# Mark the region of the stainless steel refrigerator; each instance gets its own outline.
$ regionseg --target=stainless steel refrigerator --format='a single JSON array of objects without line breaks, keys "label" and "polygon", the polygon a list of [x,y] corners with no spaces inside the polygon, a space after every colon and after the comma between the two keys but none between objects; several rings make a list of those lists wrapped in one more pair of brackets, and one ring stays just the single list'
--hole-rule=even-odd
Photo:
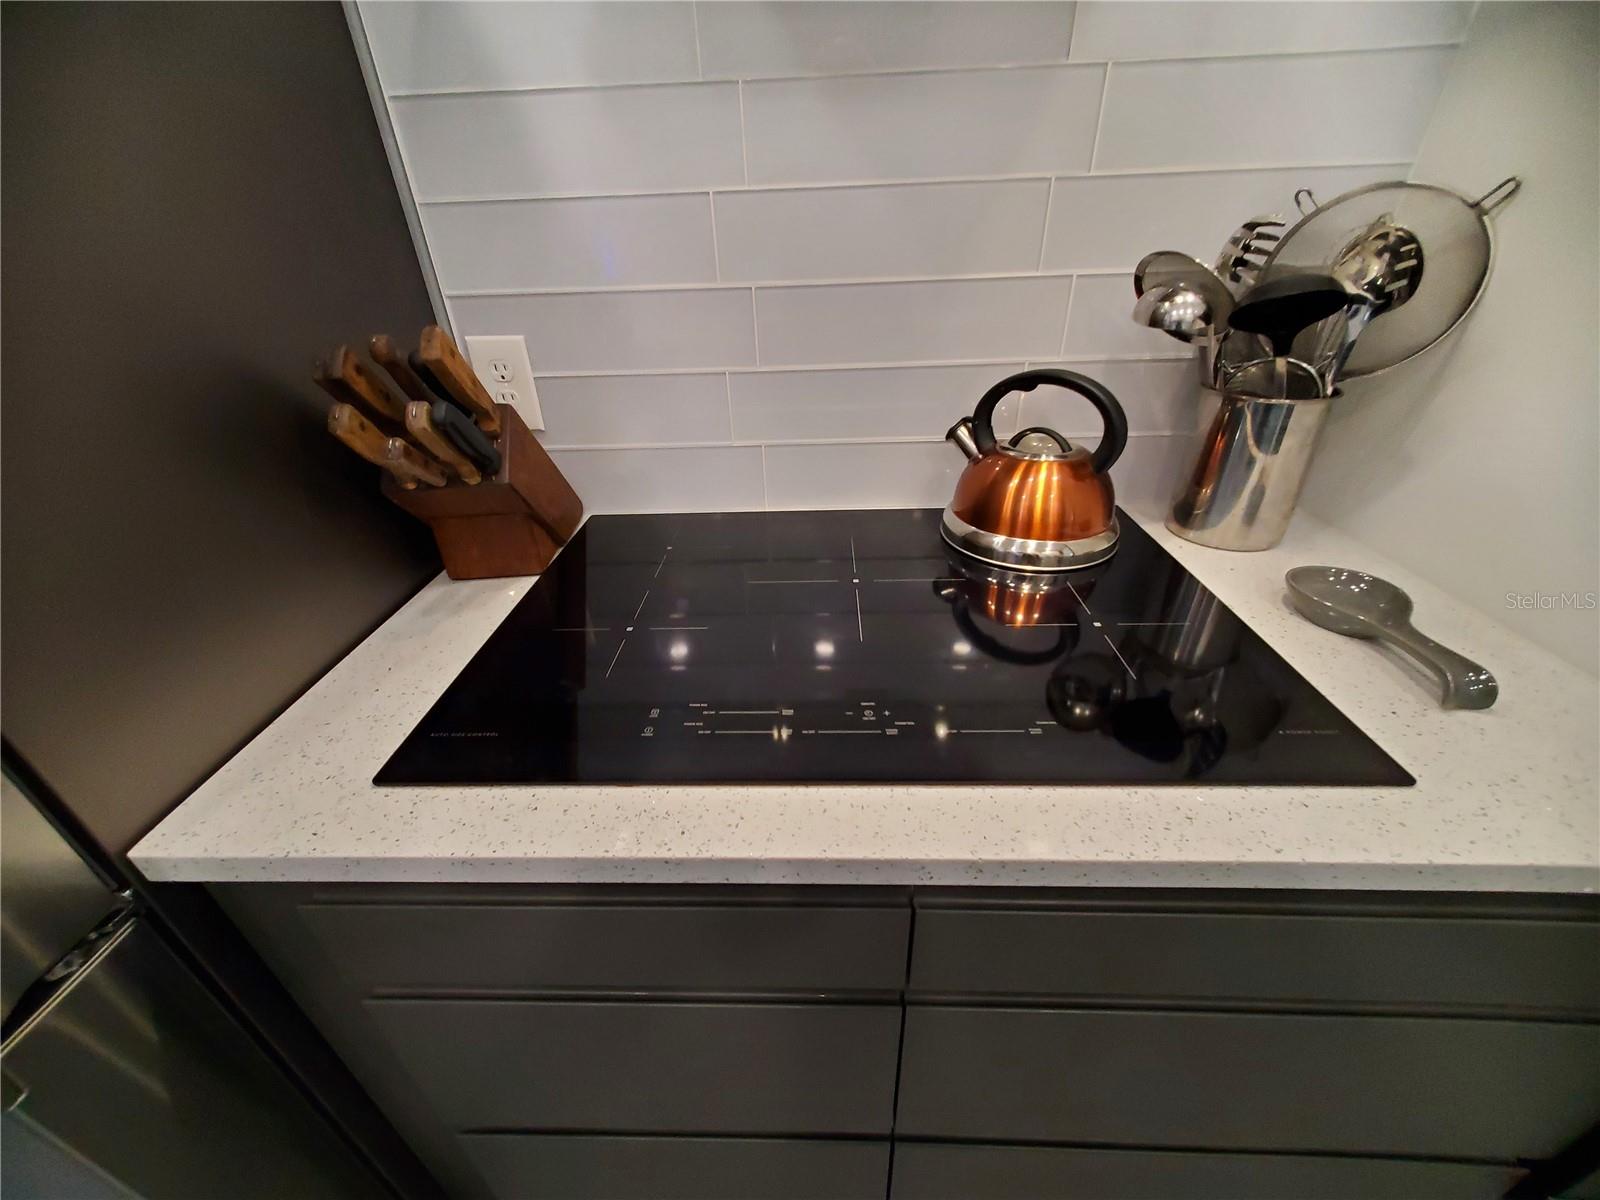
[{"label": "stainless steel refrigerator", "polygon": [[155,917],[145,913],[120,883],[90,864],[42,813],[8,771],[2,781],[3,825],[0,829],[0,923],[3,927],[3,1043],[0,1047],[5,1106],[0,1131],[0,1192],[9,1200],[97,1200],[101,1197],[196,1200],[377,1197],[385,1194],[365,1165],[191,969]]}]

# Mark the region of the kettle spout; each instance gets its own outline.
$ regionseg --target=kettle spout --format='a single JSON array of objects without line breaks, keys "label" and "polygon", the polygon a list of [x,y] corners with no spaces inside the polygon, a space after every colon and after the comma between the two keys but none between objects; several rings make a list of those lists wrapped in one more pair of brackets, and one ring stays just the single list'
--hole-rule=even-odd
[{"label": "kettle spout", "polygon": [[963,453],[969,461],[981,458],[981,452],[974,438],[971,418],[962,418],[947,431],[946,440],[955,444]]}]

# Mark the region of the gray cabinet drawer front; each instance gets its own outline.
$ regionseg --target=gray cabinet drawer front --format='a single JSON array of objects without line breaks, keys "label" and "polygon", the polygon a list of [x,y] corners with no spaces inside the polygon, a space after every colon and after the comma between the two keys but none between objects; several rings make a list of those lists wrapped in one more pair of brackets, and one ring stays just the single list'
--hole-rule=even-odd
[{"label": "gray cabinet drawer front", "polygon": [[901,1143],[896,1146],[892,1200],[1148,1200],[1352,1200],[1498,1200],[1523,1174],[1515,1168],[1456,1163],[1284,1155],[1199,1154],[1167,1151]]},{"label": "gray cabinet drawer front", "polygon": [[870,1200],[883,1200],[888,1182],[888,1142],[808,1140],[535,1135],[464,1135],[460,1141],[495,1197],[505,1200]]},{"label": "gray cabinet drawer front", "polygon": [[1472,1009],[1558,1013],[1600,1013],[1600,924],[1580,921],[1493,920],[1307,915],[970,910],[933,908],[919,911],[910,987],[914,993],[1098,998],[1152,1002],[1208,1000],[1451,1010]]},{"label": "gray cabinet drawer front", "polygon": [[1549,1156],[1600,1118],[1600,1026],[1490,1020],[1199,1013],[946,1008],[914,1006],[907,1011],[897,1129],[904,1135],[971,1139],[1342,1152],[1501,1160]]},{"label": "gray cabinet drawer front", "polygon": [[900,1012],[891,1006],[575,1003],[512,1001],[370,1000],[365,1005],[395,1054],[446,1125],[457,1132],[498,1129],[775,1134],[885,1134],[890,1130]]},{"label": "gray cabinet drawer front", "polygon": [[300,910],[304,921],[350,982],[359,990],[472,991],[683,991],[739,993],[866,991],[897,992],[903,984],[909,924],[908,907],[834,907],[546,905],[304,904]]}]

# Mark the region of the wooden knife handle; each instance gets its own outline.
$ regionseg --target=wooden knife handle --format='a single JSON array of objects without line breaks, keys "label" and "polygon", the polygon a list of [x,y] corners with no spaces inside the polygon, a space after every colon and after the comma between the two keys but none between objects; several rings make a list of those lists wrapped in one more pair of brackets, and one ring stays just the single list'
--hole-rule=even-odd
[{"label": "wooden knife handle", "polygon": [[481,430],[497,438],[501,430],[501,419],[493,401],[448,334],[440,326],[430,325],[422,330],[418,355],[455,400],[463,406]]},{"label": "wooden knife handle", "polygon": [[374,361],[381,365],[410,402],[425,402],[431,404],[437,397],[428,385],[410,366],[406,356],[389,336],[380,334],[370,338],[369,351]]},{"label": "wooden knife handle", "polygon": [[405,423],[407,431],[420,446],[446,465],[462,480],[469,485],[480,483],[483,477],[478,468],[449,441],[434,425],[430,412],[432,405],[426,401],[413,401],[406,406]]},{"label": "wooden knife handle", "polygon": [[388,435],[371,423],[350,403],[341,402],[333,405],[328,414],[327,426],[330,433],[358,455],[377,465],[386,466]]},{"label": "wooden knife handle", "polygon": [[354,408],[370,421],[375,422],[387,437],[395,431],[394,423],[371,410],[357,393],[340,378],[333,376],[325,362],[320,361],[316,364],[312,380],[339,404]]},{"label": "wooden knife handle", "polygon": [[331,354],[327,367],[328,374],[343,385],[370,413],[399,425],[404,423],[404,403],[374,370],[370,368],[346,347],[341,345]]},{"label": "wooden knife handle", "polygon": [[402,437],[387,438],[385,467],[405,486],[414,487],[419,482],[442,488],[448,479],[438,463],[429,458]]},{"label": "wooden knife handle", "polygon": [[[364,459],[389,471],[403,487],[414,488],[419,480],[432,483],[436,477],[439,486],[446,482],[442,470],[401,439],[391,437],[367,419],[352,404],[340,402],[329,410],[327,426],[331,434]],[[411,452],[411,458],[392,452],[395,443]]]}]

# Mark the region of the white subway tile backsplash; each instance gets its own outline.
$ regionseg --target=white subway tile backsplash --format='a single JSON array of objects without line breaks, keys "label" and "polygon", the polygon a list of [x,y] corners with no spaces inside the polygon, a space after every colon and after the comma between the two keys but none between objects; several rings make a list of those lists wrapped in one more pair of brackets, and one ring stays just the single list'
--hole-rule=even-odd
[{"label": "white subway tile backsplash", "polygon": [[1059,341],[1072,281],[1066,277],[1036,277],[756,289],[756,306],[763,365],[872,363],[1042,357],[1051,355]]},{"label": "white subway tile backsplash", "polygon": [[755,365],[755,350],[750,291],[733,289],[568,293],[538,295],[461,297],[451,301],[458,329],[476,334],[524,334],[536,374],[729,367]]},{"label": "white subway tile backsplash", "polygon": [[1167,357],[1189,353],[1184,344],[1159,331],[1136,325],[1130,317],[1135,298],[1131,274],[1080,276],[1076,280],[1063,353],[1069,356],[1134,356]]},{"label": "white subway tile backsplash", "polygon": [[[1130,430],[1135,433],[1189,433],[1195,430],[1199,405],[1197,394],[1198,374],[1194,356],[1187,358],[1145,361],[1110,361],[1032,362],[1031,368],[1058,368],[1084,375],[1102,384],[1116,397],[1126,413]],[[1097,437],[1103,427],[1097,412],[1086,399],[1062,388],[1042,386],[1024,395],[1020,420],[1024,426],[1042,425],[1070,437]],[[1182,345],[1171,343],[1176,352],[1183,353]]]},{"label": "white subway tile backsplash", "polygon": [[[1323,200],[1377,179],[1404,178],[1473,5],[1469,2],[1004,2],[384,4],[360,0],[360,13],[456,335],[511,333],[527,337],[548,427],[542,435],[592,511],[946,503],[962,458],[939,438],[994,382],[1028,365],[1061,365],[1104,382],[1124,403],[1133,435],[1113,477],[1124,502],[1159,507],[1186,466],[1198,413],[1193,350],[1132,322],[1131,268],[1146,252],[1171,246],[1208,261],[1241,219],[1269,210],[1294,218],[1293,191],[1308,186]],[[1086,401],[1045,387],[1004,401],[999,431],[1040,423],[1092,442],[1098,423]]]},{"label": "white subway tile backsplash", "polygon": [[1110,471],[1117,505],[1151,514],[1165,514],[1181,478],[1192,471],[1198,446],[1196,437],[1184,435],[1142,435],[1130,437],[1123,454]]},{"label": "white subway tile backsplash", "polygon": [[[944,442],[834,444],[830,445],[778,445],[765,448],[767,506],[771,508],[942,507],[948,503],[965,461],[956,448]],[[1168,503],[1181,473],[1189,467],[1195,444],[1191,436],[1137,435],[1129,437],[1127,446],[1111,473],[1118,503],[1145,512],[1161,512]]]},{"label": "white subway tile backsplash", "polygon": [[948,503],[965,460],[959,450],[943,441],[862,443],[830,445],[772,445],[765,448],[767,506],[773,508],[827,508],[943,506]]},{"label": "white subway tile backsplash", "polygon": [[425,205],[422,209],[425,230],[443,288],[448,291],[496,290],[712,282],[716,279],[709,196],[704,194],[670,195]]},{"label": "white subway tile backsplash", "polygon": [[1032,271],[1037,264],[1049,185],[1047,180],[1011,181],[731,192],[715,196],[717,230],[723,279],[755,281],[986,274]]},{"label": "white subway tile backsplash", "polygon": [[692,3],[587,3],[375,2],[363,0],[359,10],[384,87],[391,93],[428,90],[501,89],[693,80],[698,78]]},{"label": "white subway tile backsplash", "polygon": [[1255,214],[1278,213],[1291,222],[1298,218],[1292,199],[1297,188],[1308,187],[1324,202],[1349,189],[1386,179],[1405,178],[1408,168],[1403,162],[1386,166],[1341,168],[1293,168],[1273,170],[1075,177],[1056,180],[1050,205],[1043,264],[1049,270],[1132,269],[1145,254],[1157,249],[1177,249],[1210,263],[1240,222]]},{"label": "white subway tile backsplash", "polygon": [[[821,439],[938,438],[961,416],[969,414],[982,394],[995,382],[1022,369],[1021,362],[987,365],[734,373],[730,376],[734,440],[771,443]],[[1021,396],[1003,402],[994,422],[998,430],[1015,431]]]},{"label": "white subway tile backsplash", "polygon": [[538,379],[537,387],[546,429],[540,438],[545,447],[627,445],[718,442],[730,440],[730,415],[726,378],[723,373],[692,374],[561,377]]},{"label": "white subway tile backsplash", "polygon": [[1059,62],[1066,58],[1073,20],[1073,3],[999,2],[919,3],[823,0],[816,2],[703,3],[698,12],[701,61],[705,78],[747,78],[953,67]]},{"label": "white subway tile backsplash", "polygon": [[1110,69],[1095,165],[1098,170],[1356,162],[1408,162],[1416,150],[1454,50],[1434,48],[1241,60],[1222,59],[1115,64]]},{"label": "white subway tile backsplash", "polygon": [[762,447],[656,447],[640,449],[552,450],[550,454],[591,513],[751,510],[765,507]]},{"label": "white subway tile backsplash", "polygon": [[[770,508],[941,507],[948,503],[965,462],[958,450],[943,441],[787,445],[583,450],[553,448],[551,455],[592,512],[709,511]],[[1192,438],[1160,435],[1130,436],[1125,452],[1111,472],[1119,503],[1157,511],[1167,502],[1194,449]]]},{"label": "white subway tile backsplash", "polygon": [[737,83],[393,98],[391,104],[396,130],[418,199],[697,189],[743,182]]},{"label": "white subway tile backsplash", "polygon": [[1072,60],[1152,59],[1372,49],[1458,42],[1464,34],[1474,6],[1469,0],[1348,0],[1338,3],[1308,3],[1216,2],[1212,0],[1148,0],[1142,3],[1084,0],[1077,8],[1071,51]]},{"label": "white subway tile backsplash", "polygon": [[912,179],[944,176],[1082,172],[1088,170],[1101,94],[1102,67],[1062,66],[1001,70],[865,76],[744,83],[746,149],[750,183],[789,183]]}]

